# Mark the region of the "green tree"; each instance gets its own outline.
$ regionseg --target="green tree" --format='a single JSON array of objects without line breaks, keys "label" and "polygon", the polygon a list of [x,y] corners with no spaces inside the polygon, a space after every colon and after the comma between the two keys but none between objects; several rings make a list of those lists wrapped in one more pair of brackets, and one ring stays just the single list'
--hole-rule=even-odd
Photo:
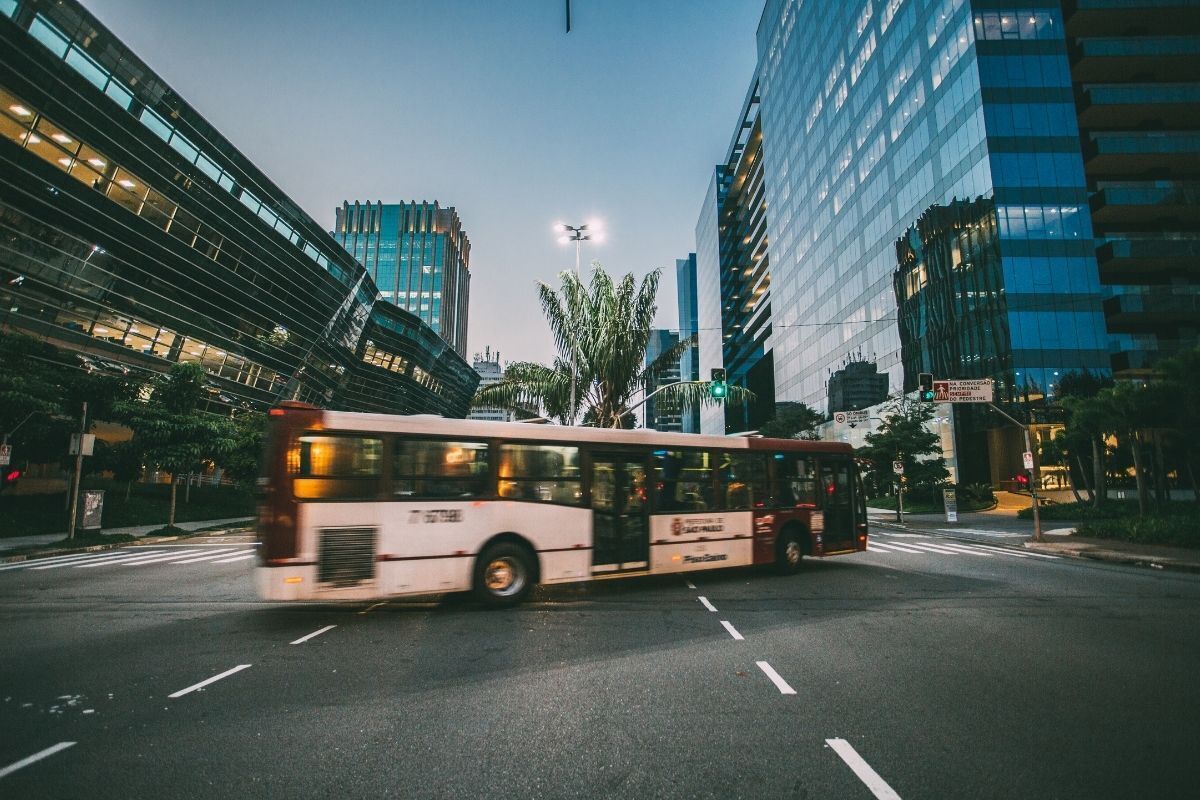
[{"label": "green tree", "polygon": [[803,403],[789,403],[785,405],[781,403],[774,418],[760,426],[759,433],[765,437],[814,440],[818,438],[816,428],[825,421],[823,415]]},{"label": "green tree", "polygon": [[1103,415],[1097,416],[1098,408],[1089,412],[1085,410],[1081,419],[1074,422],[1074,415],[1081,402],[1094,397],[1102,390],[1113,386],[1113,379],[1084,370],[1069,372],[1063,375],[1056,388],[1056,396],[1065,415],[1066,428],[1055,435],[1052,458],[1056,456],[1066,465],[1071,488],[1078,501],[1082,502],[1071,467],[1077,467],[1079,475],[1090,496],[1090,500],[1094,507],[1099,507],[1103,502],[1107,490],[1105,468],[1107,452],[1106,436],[1109,432],[1100,421]]},{"label": "green tree", "polygon": [[234,448],[233,427],[228,419],[196,411],[204,394],[204,369],[196,364],[175,364],[169,373],[154,380],[149,400],[127,402],[121,408],[122,421],[134,430],[133,444],[143,456],[147,465],[153,465],[171,475],[171,494],[168,527],[174,527],[177,493],[178,475],[201,470],[206,462],[219,461]]},{"label": "green tree", "polygon": [[893,461],[901,461],[904,466],[904,484],[910,494],[932,498],[949,475],[941,449],[939,435],[927,429],[927,423],[933,419],[935,408],[929,404],[902,399],[897,401],[885,412],[879,429],[865,436],[865,445],[857,450],[856,456],[869,464],[867,479],[878,490],[894,483]]},{"label": "green tree", "polygon": [[267,415],[257,412],[241,414],[232,420],[232,444],[222,463],[226,473],[229,477],[241,484],[252,485],[261,474],[261,464],[267,432]]},{"label": "green tree", "polygon": [[[694,339],[685,339],[662,353],[648,366],[645,358],[655,314],[661,270],[652,271],[639,284],[631,274],[615,282],[598,263],[594,264],[589,288],[571,272],[560,273],[561,290],[539,282],[538,295],[558,352],[551,366],[526,361],[509,365],[501,382],[480,389],[474,400],[474,405],[514,408],[526,403],[544,407],[547,416],[567,425],[581,419],[583,424],[609,428],[633,427],[633,412],[642,403],[634,399],[648,391],[655,377],[675,363]],[[661,404],[688,408],[697,403],[721,402],[709,398],[707,381],[688,381],[661,389],[656,396]],[[741,403],[754,399],[753,392],[731,384],[726,402]]]}]

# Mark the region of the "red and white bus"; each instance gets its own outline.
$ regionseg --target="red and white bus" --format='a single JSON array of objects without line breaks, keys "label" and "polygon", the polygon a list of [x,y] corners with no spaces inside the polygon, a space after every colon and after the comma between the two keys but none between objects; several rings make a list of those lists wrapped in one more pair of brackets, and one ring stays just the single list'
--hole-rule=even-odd
[{"label": "red and white bus", "polygon": [[584,581],[601,577],[672,573],[764,563],[794,573],[805,555],[820,557],[867,549],[865,498],[850,446],[840,443],[715,436],[324,411],[294,403],[271,410],[264,495],[259,514],[260,561],[255,575],[260,595],[275,600],[352,600],[473,590],[486,604],[509,605],[524,599],[534,585]]}]

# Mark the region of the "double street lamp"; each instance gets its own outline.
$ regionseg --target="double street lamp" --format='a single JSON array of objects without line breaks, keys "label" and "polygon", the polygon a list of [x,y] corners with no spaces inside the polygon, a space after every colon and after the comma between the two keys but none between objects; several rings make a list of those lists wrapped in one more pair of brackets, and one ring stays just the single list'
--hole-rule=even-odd
[{"label": "double street lamp", "polygon": [[[556,231],[561,234],[559,242],[563,244],[575,242],[575,275],[578,286],[582,286],[580,270],[582,242],[594,239],[598,240],[598,225],[594,222],[577,226],[559,223],[554,226]],[[571,354],[572,374],[569,412],[571,423],[575,422],[576,388],[578,380],[578,363],[576,333],[572,331],[572,343]]]}]

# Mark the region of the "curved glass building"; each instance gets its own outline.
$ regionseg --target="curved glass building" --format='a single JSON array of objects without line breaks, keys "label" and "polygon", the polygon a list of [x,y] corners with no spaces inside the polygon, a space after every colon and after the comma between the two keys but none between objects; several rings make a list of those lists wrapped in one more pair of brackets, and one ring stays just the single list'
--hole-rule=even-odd
[{"label": "curved glass building", "polygon": [[338,409],[465,416],[479,376],[453,348],[418,317],[383,299],[373,279],[337,242],[79,4],[69,0],[0,0],[0,329],[31,334],[77,354],[82,368],[158,373],[178,362],[198,362],[209,372],[213,409],[262,408],[286,398]]}]

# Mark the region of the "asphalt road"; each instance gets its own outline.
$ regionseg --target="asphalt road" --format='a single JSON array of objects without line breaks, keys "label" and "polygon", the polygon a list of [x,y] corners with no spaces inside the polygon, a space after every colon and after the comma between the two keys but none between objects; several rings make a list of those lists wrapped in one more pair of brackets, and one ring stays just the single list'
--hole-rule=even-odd
[{"label": "asphalt road", "polygon": [[262,603],[252,593],[249,540],[224,537],[178,546],[0,568],[0,798],[364,797],[1063,798],[1195,797],[1200,693],[1194,670],[1200,654],[1200,577],[1031,555],[1015,549],[880,529],[870,552],[812,562],[793,578],[742,569],[544,589],[518,610],[488,611],[461,597],[342,606]]}]

